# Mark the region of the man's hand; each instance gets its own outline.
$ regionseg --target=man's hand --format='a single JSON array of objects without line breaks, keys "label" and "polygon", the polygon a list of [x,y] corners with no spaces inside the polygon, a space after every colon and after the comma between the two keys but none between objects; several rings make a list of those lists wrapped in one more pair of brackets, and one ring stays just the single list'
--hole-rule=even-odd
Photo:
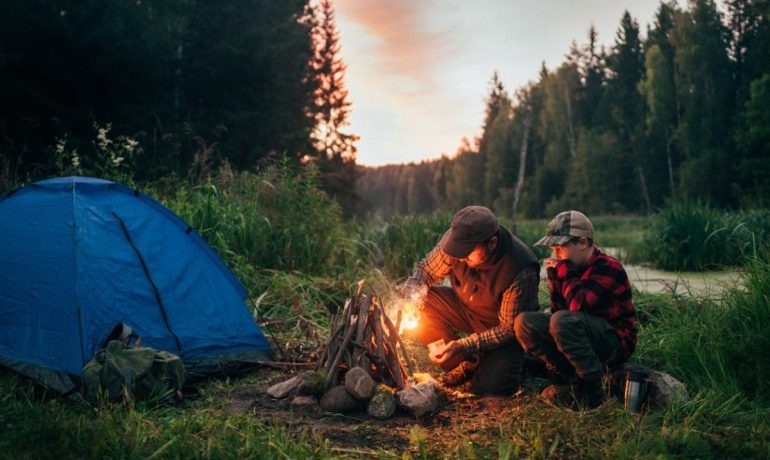
[{"label": "man's hand", "polygon": [[434,355],[430,355],[431,361],[435,364],[440,365],[446,362],[449,362],[455,359],[457,355],[464,355],[462,348],[458,342],[453,340],[446,344],[445,348]]}]

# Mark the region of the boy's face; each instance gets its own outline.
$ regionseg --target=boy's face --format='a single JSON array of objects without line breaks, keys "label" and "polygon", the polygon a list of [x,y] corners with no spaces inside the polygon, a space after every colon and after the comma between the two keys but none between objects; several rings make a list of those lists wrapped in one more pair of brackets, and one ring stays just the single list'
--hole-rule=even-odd
[{"label": "boy's face", "polygon": [[592,247],[588,244],[588,240],[582,236],[578,241],[571,241],[562,245],[550,246],[553,258],[559,260],[568,260],[576,266],[581,266],[587,261],[590,256]]}]

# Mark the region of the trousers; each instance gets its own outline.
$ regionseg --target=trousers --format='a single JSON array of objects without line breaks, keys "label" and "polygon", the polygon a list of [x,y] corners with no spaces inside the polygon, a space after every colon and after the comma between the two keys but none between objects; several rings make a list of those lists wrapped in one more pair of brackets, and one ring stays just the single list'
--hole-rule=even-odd
[{"label": "trousers", "polygon": [[617,363],[622,355],[619,339],[612,326],[603,319],[580,312],[561,310],[550,315],[542,312],[523,312],[516,317],[514,328],[517,339],[525,351],[542,361],[548,370],[565,383],[573,381],[576,377],[583,380],[601,379],[603,373],[604,365]]},{"label": "trousers", "polygon": [[[459,338],[458,333],[480,333],[497,325],[497,318],[485,317],[471,310],[461,301],[452,288],[444,286],[434,286],[429,289],[422,308],[420,322],[415,331],[417,338],[426,345],[440,339],[448,342]],[[520,386],[523,362],[523,350],[515,339],[494,348],[483,352],[478,357],[478,368],[471,380],[471,390],[477,394],[486,394],[506,395],[517,391]],[[442,368],[446,371],[453,369],[464,359],[461,355],[453,362],[443,363]]]}]

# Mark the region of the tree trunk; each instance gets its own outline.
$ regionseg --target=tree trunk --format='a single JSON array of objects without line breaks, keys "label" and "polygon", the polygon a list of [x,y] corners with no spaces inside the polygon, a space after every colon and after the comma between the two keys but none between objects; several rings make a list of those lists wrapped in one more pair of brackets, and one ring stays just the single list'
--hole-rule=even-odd
[{"label": "tree trunk", "polygon": [[675,195],[675,186],[673,172],[673,168],[671,154],[671,144],[672,140],[667,138],[666,144],[667,162],[668,164],[669,182],[672,199]]},{"label": "tree trunk", "polygon": [[532,111],[531,108],[527,110],[527,114],[525,120],[524,132],[522,142],[520,153],[520,161],[517,181],[515,187],[513,197],[511,219],[512,217],[512,232],[516,234],[516,218],[521,190],[523,186],[525,174],[527,150],[528,150],[528,140],[531,126],[532,116]]},{"label": "tree trunk", "polygon": [[648,217],[651,213],[651,204],[649,195],[643,170],[641,166],[637,166],[643,197],[645,201],[646,210],[646,214]]},{"label": "tree trunk", "polygon": [[567,106],[568,138],[568,144],[571,158],[572,157],[573,159],[576,155],[576,143],[574,129],[573,124],[571,107],[570,96],[568,89],[565,83],[564,87],[565,97],[565,101]]}]

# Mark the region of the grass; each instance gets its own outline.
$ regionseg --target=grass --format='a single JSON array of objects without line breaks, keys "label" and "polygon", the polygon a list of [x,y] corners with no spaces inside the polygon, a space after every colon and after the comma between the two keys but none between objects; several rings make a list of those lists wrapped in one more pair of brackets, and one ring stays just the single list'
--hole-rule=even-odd
[{"label": "grass", "polygon": [[[407,421],[397,426],[345,419],[356,443],[297,421],[296,414],[282,413],[271,419],[249,410],[230,411],[235,394],[248,394],[280,375],[264,369],[237,379],[211,380],[199,384],[198,397],[175,407],[150,403],[119,404],[96,407],[62,398],[0,368],[0,458],[362,458],[533,458],[680,457],[719,458],[770,457],[770,366],[765,357],[770,346],[770,268],[765,257],[747,259],[743,288],[729,290],[720,302],[691,296],[634,293],[640,324],[640,342],[633,359],[671,374],[686,383],[692,398],[657,412],[629,414],[616,402],[609,402],[594,412],[574,413],[540,403],[532,386],[516,398],[455,400],[435,418]],[[171,207],[200,232],[236,272],[250,292],[249,305],[257,319],[268,320],[281,345],[308,352],[326,335],[330,313],[340,306],[357,280],[364,277],[378,289],[390,290],[435,243],[448,226],[451,216],[445,214],[366,224],[342,221],[336,205],[318,191],[313,174],[295,174],[279,168],[258,174],[233,175],[224,170],[204,185],[177,183],[156,184],[145,190]],[[639,240],[648,225],[642,217],[593,217],[598,245],[628,247]],[[519,221],[517,232],[529,245],[543,234],[547,220]],[[759,210],[731,223],[735,235],[767,218]],[[387,437],[402,439],[401,448],[380,447]],[[320,419],[334,431],[339,419]],[[541,303],[547,302],[547,292],[542,288]]]},{"label": "grass", "polygon": [[770,250],[770,210],[756,210],[733,212],[724,212],[699,202],[683,201],[670,203],[655,216],[649,231],[644,238],[639,257],[662,269],[681,271],[694,271],[744,265],[746,261],[755,256],[767,257]]}]

